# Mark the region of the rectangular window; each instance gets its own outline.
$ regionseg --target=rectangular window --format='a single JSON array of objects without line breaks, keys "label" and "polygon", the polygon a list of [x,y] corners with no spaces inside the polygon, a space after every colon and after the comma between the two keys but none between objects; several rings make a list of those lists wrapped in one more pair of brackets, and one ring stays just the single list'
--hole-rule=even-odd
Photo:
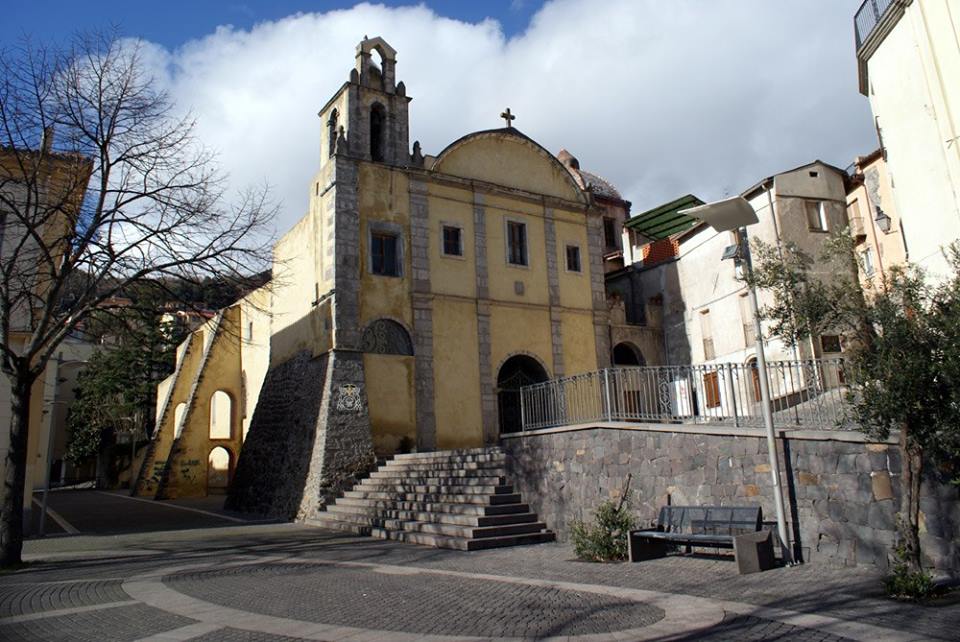
[{"label": "rectangular window", "polygon": [[838,353],[842,352],[841,338],[837,335],[821,335],[821,341],[822,351],[825,353]]},{"label": "rectangular window", "polygon": [[868,247],[861,253],[862,261],[862,266],[865,276],[870,277],[874,275],[875,271],[873,248]]},{"label": "rectangular window", "polygon": [[462,231],[459,227],[448,225],[442,225],[442,253],[447,256],[463,256],[462,235]]},{"label": "rectangular window", "polygon": [[579,246],[568,245],[566,248],[566,258],[567,270],[571,272],[581,272],[581,263],[580,250]]},{"label": "rectangular window", "polygon": [[373,232],[371,235],[371,247],[372,269],[373,274],[388,276],[399,276],[400,272],[398,258],[398,237],[392,234],[379,232]]},{"label": "rectangular window", "polygon": [[614,250],[619,249],[619,245],[616,233],[615,219],[605,216],[603,220],[605,245],[607,250]]},{"label": "rectangular window", "polygon": [[808,229],[812,231],[824,232],[828,231],[828,227],[825,207],[823,201],[806,201],[805,203],[808,225]]},{"label": "rectangular window", "polygon": [[716,408],[720,406],[720,393],[718,372],[714,371],[703,374],[703,381],[707,408]]},{"label": "rectangular window", "polygon": [[715,352],[712,334],[712,328],[709,310],[705,310],[701,312],[700,318],[704,355],[704,360],[708,361],[715,358]]},{"label": "rectangular window", "polygon": [[507,221],[508,245],[508,255],[507,259],[510,264],[524,266],[528,265],[527,248],[526,224],[521,222],[511,221]]}]

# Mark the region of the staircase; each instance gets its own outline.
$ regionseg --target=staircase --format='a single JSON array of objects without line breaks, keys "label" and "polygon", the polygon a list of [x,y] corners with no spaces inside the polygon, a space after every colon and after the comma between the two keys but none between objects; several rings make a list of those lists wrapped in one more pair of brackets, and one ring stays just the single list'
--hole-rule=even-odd
[{"label": "staircase", "polygon": [[506,456],[498,447],[396,455],[382,464],[365,479],[307,522],[313,525],[386,539],[450,549],[473,550],[553,541],[555,537],[506,482]]}]

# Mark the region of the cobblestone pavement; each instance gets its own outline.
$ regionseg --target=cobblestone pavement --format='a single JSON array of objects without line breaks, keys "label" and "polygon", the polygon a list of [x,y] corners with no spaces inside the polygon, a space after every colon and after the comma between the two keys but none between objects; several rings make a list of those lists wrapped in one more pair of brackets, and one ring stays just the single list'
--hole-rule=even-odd
[{"label": "cobblestone pavement", "polygon": [[26,551],[35,560],[24,570],[0,575],[0,640],[132,640],[146,638],[245,641],[311,639],[371,641],[384,640],[520,638],[591,635],[588,639],[777,640],[959,640],[960,599],[929,607],[895,603],[881,597],[877,575],[864,570],[807,565],[740,577],[731,561],[677,556],[638,564],[587,564],[574,561],[567,545],[554,544],[464,553],[351,537],[298,525],[249,525],[214,529],[101,537],[54,538],[28,543]]}]

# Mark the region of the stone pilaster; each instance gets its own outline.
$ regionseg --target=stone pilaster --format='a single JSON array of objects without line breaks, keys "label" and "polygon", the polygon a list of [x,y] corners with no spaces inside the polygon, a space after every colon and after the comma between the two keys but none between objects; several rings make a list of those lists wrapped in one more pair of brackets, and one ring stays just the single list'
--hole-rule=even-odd
[{"label": "stone pilaster", "polygon": [[564,370],[561,314],[559,309],[560,301],[556,229],[553,209],[549,207],[544,207],[544,216],[545,242],[551,324],[552,354],[553,362],[552,366],[554,379],[564,376]]},{"label": "stone pilaster", "polygon": [[477,308],[477,324],[481,397],[482,432],[485,445],[496,443],[498,434],[497,402],[492,360],[489,289],[487,261],[486,219],[483,194],[474,193],[474,239],[476,274]]},{"label": "stone pilaster", "polygon": [[602,249],[604,242],[602,224],[602,217],[595,213],[587,212],[587,236],[589,273],[592,296],[595,338],[598,368],[608,368],[611,364],[611,350],[609,338],[609,313],[607,309],[606,299]]},{"label": "stone pilaster", "polygon": [[359,346],[360,338],[359,315],[360,279],[360,220],[358,208],[358,164],[342,154],[337,154],[335,182],[335,210],[333,216],[333,225],[328,228],[335,242],[327,246],[333,248],[334,289],[333,308],[333,344],[335,348],[353,350]]},{"label": "stone pilaster", "polygon": [[436,428],[434,388],[432,300],[430,279],[429,226],[427,187],[422,180],[411,178],[409,186],[411,233],[412,296],[415,367],[417,444],[419,451],[436,449]]}]

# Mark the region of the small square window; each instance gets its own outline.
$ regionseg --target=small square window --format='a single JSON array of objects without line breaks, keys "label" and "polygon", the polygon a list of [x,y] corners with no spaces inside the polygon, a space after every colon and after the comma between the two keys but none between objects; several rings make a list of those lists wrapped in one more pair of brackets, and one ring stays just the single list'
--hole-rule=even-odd
[{"label": "small square window", "polygon": [[581,259],[579,246],[569,245],[566,248],[566,269],[571,272],[581,272]]},{"label": "small square window", "polygon": [[828,231],[827,217],[825,207],[823,201],[808,201],[805,203],[808,226],[809,230],[814,231],[823,232]]},{"label": "small square window", "polygon": [[393,234],[378,232],[373,232],[371,235],[371,256],[372,260],[371,264],[373,274],[388,276],[400,276],[398,256],[398,237]]},{"label": "small square window", "polygon": [[462,231],[459,227],[447,225],[442,225],[442,253],[447,256],[463,256],[462,235]]},{"label": "small square window", "polygon": [[821,335],[821,341],[822,351],[825,353],[838,353],[842,352],[842,349],[840,336],[836,335]]},{"label": "small square window", "polygon": [[526,224],[521,222],[513,221],[507,221],[508,264],[524,266],[528,265],[527,252],[527,247]]}]

